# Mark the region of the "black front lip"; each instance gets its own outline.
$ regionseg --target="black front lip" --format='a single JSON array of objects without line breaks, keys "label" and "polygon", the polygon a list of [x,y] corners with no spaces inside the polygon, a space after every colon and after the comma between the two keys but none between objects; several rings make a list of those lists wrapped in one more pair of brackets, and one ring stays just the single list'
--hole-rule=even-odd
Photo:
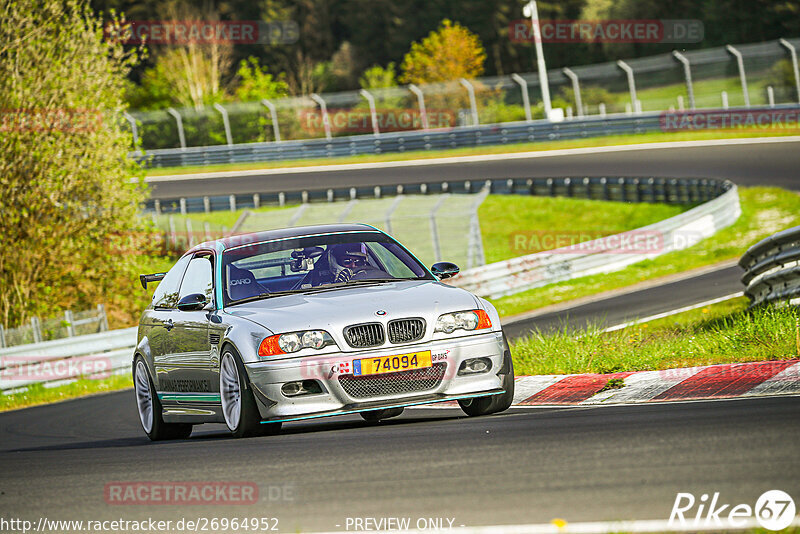
[{"label": "black front lip", "polygon": [[271,418],[260,421],[263,424],[269,423],[298,421],[351,414],[380,409],[398,408],[430,404],[448,401],[488,396],[500,394],[506,392],[502,388],[498,388],[482,392],[472,393],[460,395],[451,395],[433,394],[409,398],[401,402],[393,401],[380,401],[353,403],[331,411],[285,418]]}]

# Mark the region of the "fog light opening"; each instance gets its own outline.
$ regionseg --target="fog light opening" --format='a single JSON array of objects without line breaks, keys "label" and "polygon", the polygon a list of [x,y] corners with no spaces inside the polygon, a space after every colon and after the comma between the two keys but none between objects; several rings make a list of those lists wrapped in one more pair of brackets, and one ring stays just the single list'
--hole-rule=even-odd
[{"label": "fog light opening", "polygon": [[458,375],[464,375],[486,373],[491,369],[492,364],[490,358],[474,358],[463,361],[459,369]]},{"label": "fog light opening", "polygon": [[317,394],[322,393],[322,388],[318,381],[309,379],[307,380],[288,382],[283,385],[281,389],[284,396],[289,397],[295,397],[304,395]]}]

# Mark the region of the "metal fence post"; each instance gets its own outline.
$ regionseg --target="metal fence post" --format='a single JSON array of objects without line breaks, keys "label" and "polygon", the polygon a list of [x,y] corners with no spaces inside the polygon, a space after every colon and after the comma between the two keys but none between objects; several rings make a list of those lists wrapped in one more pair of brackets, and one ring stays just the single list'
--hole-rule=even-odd
[{"label": "metal fence post", "polygon": [[39,317],[34,316],[30,319],[34,342],[41,342],[42,338],[41,327]]},{"label": "metal fence post", "polygon": [[233,195],[229,195],[229,203],[230,211],[236,211],[236,199],[235,195],[231,194]]},{"label": "metal fence post", "polygon": [[186,149],[186,141],[184,129],[181,116],[177,110],[172,107],[167,108],[167,112],[175,118],[178,131],[179,140],[181,149],[184,150]]},{"label": "metal fence post", "polygon": [[436,215],[441,206],[449,195],[445,194],[440,197],[437,202],[431,210],[429,216],[433,249],[435,261],[441,261],[441,252],[438,231],[436,220]]},{"label": "metal fence post", "polygon": [[693,89],[693,84],[691,74],[691,67],[689,59],[678,51],[673,51],[673,56],[684,65],[683,66],[689,101],[690,110],[695,110],[695,99]]},{"label": "metal fence post", "polygon": [[424,94],[420,88],[414,84],[410,84],[408,87],[411,92],[416,95],[420,112],[420,116],[422,124],[424,130],[428,130],[429,126],[424,98]]},{"label": "metal fence post", "polygon": [[98,304],[97,307],[99,322],[99,328],[100,332],[109,330],[108,320],[105,308],[103,304]]},{"label": "metal fence post", "polygon": [[743,56],[737,49],[730,45],[726,45],[726,50],[736,58],[743,95],[746,107],[750,107],[750,102],[747,84],[745,69],[743,62]]},{"label": "metal fence post", "polygon": [[524,108],[525,110],[526,122],[532,122],[532,117],[529,96],[528,87],[527,82],[520,75],[516,73],[512,73],[511,78],[520,86]]},{"label": "metal fence post", "polygon": [[190,248],[194,246],[194,239],[192,226],[190,217],[189,219],[188,217],[185,222],[187,237],[188,245]]},{"label": "metal fence post", "polygon": [[397,208],[399,204],[404,198],[402,192],[398,192],[398,194],[395,198],[391,206],[387,210],[384,215],[384,221],[386,228],[386,232],[390,234],[392,233],[391,224],[391,218],[394,212]]},{"label": "metal fence post", "polygon": [[476,102],[474,88],[471,82],[464,78],[460,78],[460,84],[466,88],[468,92],[471,111],[472,119],[472,126],[479,126],[479,121]]},{"label": "metal fence post", "polygon": [[203,198],[204,212],[208,214],[211,210],[210,209],[210,199],[208,196],[204,196]]},{"label": "metal fence post", "polygon": [[169,215],[169,219],[168,220],[169,224],[169,228],[171,240],[174,248],[178,248],[177,238],[177,234],[173,215]]},{"label": "metal fence post", "polygon": [[797,56],[796,47],[784,38],[779,39],[779,43],[786,48],[789,52],[793,69],[794,76],[795,80],[796,92],[798,103],[800,103],[800,73],[798,69],[798,60]]},{"label": "metal fence post", "polygon": [[5,332],[4,328],[2,324],[0,324],[0,348],[5,348],[6,346]]},{"label": "metal fence post", "polygon": [[774,92],[772,85],[768,86],[767,87],[768,104],[770,108],[774,108],[775,107],[775,103]]},{"label": "metal fence post", "polygon": [[728,109],[729,106],[728,95],[726,91],[722,91],[721,93],[722,105],[723,109]]},{"label": "metal fence post", "polygon": [[181,215],[186,215],[187,213],[187,207],[186,198],[181,198],[179,199],[180,211]]},{"label": "metal fence post", "polygon": [[233,145],[231,130],[229,119],[227,111],[223,106],[216,102],[213,106],[222,116],[223,122],[226,138],[227,143],[229,146]]},{"label": "metal fence post", "polygon": [[380,134],[374,97],[365,89],[361,89],[359,93],[367,100],[369,106],[370,112],[373,131],[375,137],[379,137]]},{"label": "metal fence post", "polygon": [[271,116],[273,128],[274,139],[277,143],[281,141],[278,122],[277,109],[273,103],[266,99],[261,100],[262,105],[263,105],[269,109]]},{"label": "metal fence post", "polygon": [[571,81],[576,105],[577,117],[583,117],[583,112],[582,101],[578,76],[571,69],[567,68],[563,68],[562,71]]},{"label": "metal fence post", "polygon": [[325,101],[316,93],[311,93],[310,98],[316,102],[320,107],[322,114],[323,123],[326,139],[330,141],[332,138],[330,120],[328,115],[327,108]]},{"label": "metal fence post", "polygon": [[618,60],[617,65],[626,73],[628,82],[630,95],[631,105],[632,110],[636,113],[637,107],[637,100],[634,73],[633,69],[626,63],[622,60]]},{"label": "metal fence post", "polygon": [[127,112],[123,112],[124,118],[128,121],[130,125],[133,138],[133,144],[137,152],[139,151],[139,142],[138,129],[135,118]]},{"label": "metal fence post", "polygon": [[71,310],[65,310],[64,314],[65,318],[67,333],[67,337],[72,337],[76,336],[75,331],[73,313]]}]

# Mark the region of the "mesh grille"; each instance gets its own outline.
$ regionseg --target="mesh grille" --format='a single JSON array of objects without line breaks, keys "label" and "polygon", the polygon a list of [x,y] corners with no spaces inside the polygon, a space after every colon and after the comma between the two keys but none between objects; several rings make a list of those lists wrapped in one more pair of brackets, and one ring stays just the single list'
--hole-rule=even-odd
[{"label": "mesh grille", "polygon": [[354,398],[360,399],[426,391],[436,388],[442,382],[446,367],[446,363],[436,363],[433,367],[378,375],[359,376],[349,375],[343,375],[339,377],[339,383],[348,395]]},{"label": "mesh grille", "polygon": [[405,343],[418,340],[423,337],[425,330],[425,324],[423,319],[401,319],[388,322],[388,337],[390,342],[395,344],[400,343]]},{"label": "mesh grille", "polygon": [[363,348],[379,346],[384,343],[384,333],[383,326],[379,323],[366,323],[368,324],[356,325],[347,327],[344,332],[345,338],[350,346],[356,348]]}]

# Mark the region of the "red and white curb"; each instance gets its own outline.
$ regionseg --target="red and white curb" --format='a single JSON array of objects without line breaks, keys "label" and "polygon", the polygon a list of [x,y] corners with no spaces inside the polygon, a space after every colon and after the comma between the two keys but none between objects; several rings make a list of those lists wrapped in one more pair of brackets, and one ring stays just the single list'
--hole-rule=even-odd
[{"label": "red and white curb", "polygon": [[[618,404],[747,397],[800,394],[800,359],[791,360],[725,364],[654,371],[624,372],[605,374],[592,374],[521,376],[516,379],[513,406],[587,405]],[[622,386],[602,391],[612,378],[622,380]],[[446,407],[456,404],[448,402],[437,406]]]}]

